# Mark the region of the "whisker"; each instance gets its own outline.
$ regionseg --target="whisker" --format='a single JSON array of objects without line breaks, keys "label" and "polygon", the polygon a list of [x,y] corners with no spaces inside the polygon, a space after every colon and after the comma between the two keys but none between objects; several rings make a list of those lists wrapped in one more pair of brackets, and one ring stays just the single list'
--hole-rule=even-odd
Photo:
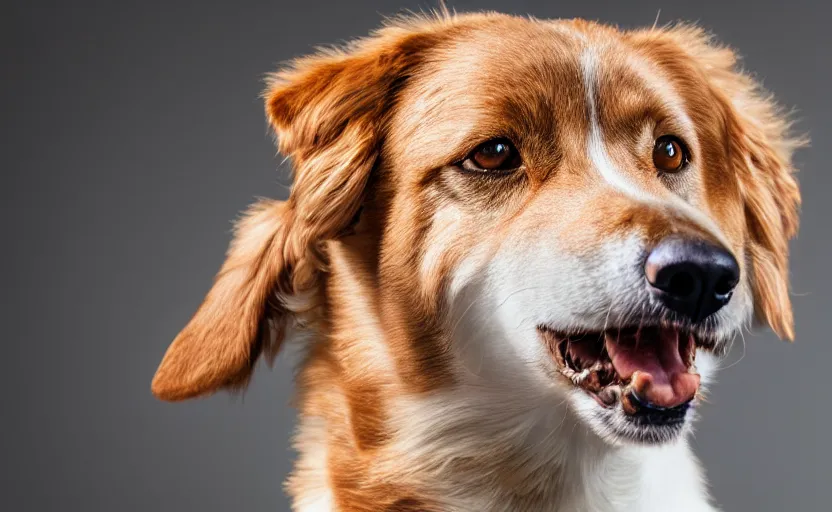
[{"label": "whisker", "polygon": [[743,329],[739,330],[740,337],[742,341],[742,352],[740,357],[734,362],[722,368],[722,371],[729,369],[735,366],[741,362],[745,358],[746,354],[746,343],[744,334]]}]

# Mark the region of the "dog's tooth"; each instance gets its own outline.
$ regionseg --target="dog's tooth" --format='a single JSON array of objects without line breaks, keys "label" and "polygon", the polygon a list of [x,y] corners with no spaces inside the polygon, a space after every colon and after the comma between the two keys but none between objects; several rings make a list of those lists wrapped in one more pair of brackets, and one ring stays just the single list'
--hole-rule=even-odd
[{"label": "dog's tooth", "polygon": [[580,384],[588,377],[590,373],[589,369],[585,369],[578,373],[574,373],[571,377],[572,381],[576,384]]},{"label": "dog's tooth", "polygon": [[599,392],[602,388],[601,382],[600,380],[600,376],[598,372],[590,372],[584,382],[583,387],[593,392]]},{"label": "dog's tooth", "polygon": [[600,371],[605,369],[606,363],[600,360],[598,360],[588,369],[591,371]]},{"label": "dog's tooth", "polygon": [[688,365],[692,366],[694,363],[696,352],[696,341],[694,333],[689,333],[688,336],[686,347],[688,358]]},{"label": "dog's tooth", "polygon": [[[635,414],[637,410],[636,404],[634,404],[631,398],[631,393],[623,392],[621,401],[624,412],[629,415]],[[628,390],[633,389],[631,385],[627,387]]]},{"label": "dog's tooth", "polygon": [[617,386],[608,386],[608,387],[601,389],[597,394],[601,401],[605,404],[609,406],[614,404],[618,399],[618,395],[621,389]]}]

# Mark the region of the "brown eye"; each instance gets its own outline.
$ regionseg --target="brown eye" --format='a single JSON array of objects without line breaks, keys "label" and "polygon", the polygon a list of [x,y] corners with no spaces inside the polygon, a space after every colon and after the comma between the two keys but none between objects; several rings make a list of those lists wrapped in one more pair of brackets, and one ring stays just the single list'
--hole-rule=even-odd
[{"label": "brown eye", "polygon": [[668,173],[674,173],[683,169],[688,161],[688,155],[687,150],[683,143],[677,138],[672,136],[662,136],[656,142],[653,151],[653,163],[658,170]]},{"label": "brown eye", "polygon": [[518,152],[511,142],[506,139],[493,139],[480,145],[471,152],[461,166],[467,170],[478,171],[509,171],[518,168],[522,163]]}]

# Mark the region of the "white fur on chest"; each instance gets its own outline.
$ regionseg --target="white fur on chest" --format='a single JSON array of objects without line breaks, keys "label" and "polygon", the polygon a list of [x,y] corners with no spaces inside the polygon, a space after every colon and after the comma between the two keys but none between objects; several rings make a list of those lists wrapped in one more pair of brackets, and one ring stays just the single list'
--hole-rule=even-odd
[{"label": "white fur on chest", "polygon": [[[541,397],[521,403],[504,394],[477,392],[469,388],[423,398],[403,400],[396,409],[401,420],[395,442],[377,461],[375,469],[393,480],[426,488],[430,498],[449,512],[633,512],[713,512],[698,463],[684,440],[658,447],[614,446],[605,443],[587,429],[560,403],[546,403]],[[332,506],[331,493],[325,484],[295,502],[298,511],[321,512]],[[326,478],[325,463],[313,464],[313,452],[308,452],[305,466],[318,466],[322,481]],[[314,453],[322,457],[326,451],[315,449]]]},{"label": "white fur on chest", "polygon": [[[394,450],[396,463],[402,478],[428,483],[447,510],[463,512],[483,511],[658,512],[697,512],[712,511],[699,466],[685,440],[659,447],[611,446],[593,434],[561,403],[546,403],[549,399],[540,396],[519,402],[514,394],[489,393],[468,386],[464,389],[402,404],[402,424]],[[494,475],[504,483],[509,479],[509,485],[498,486],[491,480]]]}]

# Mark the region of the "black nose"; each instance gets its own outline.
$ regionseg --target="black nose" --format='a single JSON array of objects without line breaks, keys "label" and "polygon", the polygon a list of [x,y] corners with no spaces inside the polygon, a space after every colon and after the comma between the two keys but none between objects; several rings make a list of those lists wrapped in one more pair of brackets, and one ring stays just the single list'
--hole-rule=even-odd
[{"label": "black nose", "polygon": [[733,255],[725,249],[700,240],[693,240],[675,236],[665,238],[649,253],[645,266],[645,275],[652,290],[666,307],[695,321],[700,321],[715,313],[728,302],[740,276],[739,265]]}]

